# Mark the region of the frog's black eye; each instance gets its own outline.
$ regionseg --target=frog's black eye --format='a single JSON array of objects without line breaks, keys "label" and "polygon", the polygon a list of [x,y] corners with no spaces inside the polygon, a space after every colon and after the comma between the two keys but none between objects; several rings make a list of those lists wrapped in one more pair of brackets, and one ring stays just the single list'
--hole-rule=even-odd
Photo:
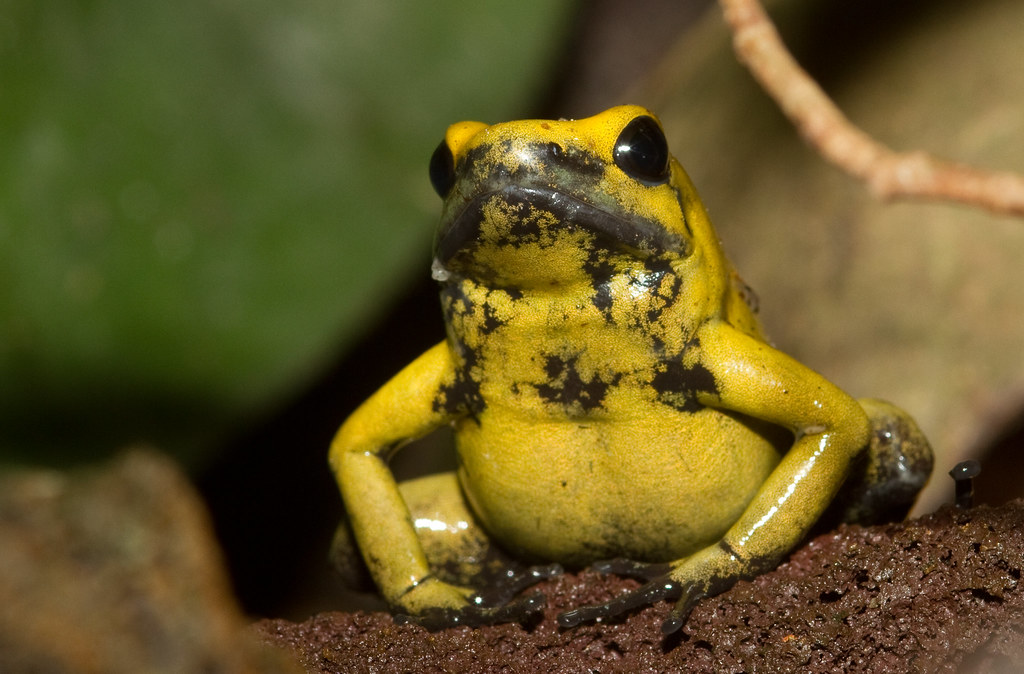
[{"label": "frog's black eye", "polygon": [[658,123],[652,117],[644,115],[634,119],[623,129],[615,143],[613,157],[616,165],[629,176],[645,184],[652,185],[665,182],[669,176],[669,153],[666,138]]},{"label": "frog's black eye", "polygon": [[451,151],[446,142],[442,141],[432,155],[429,165],[429,176],[434,189],[444,199],[452,188],[455,182],[454,159]]}]

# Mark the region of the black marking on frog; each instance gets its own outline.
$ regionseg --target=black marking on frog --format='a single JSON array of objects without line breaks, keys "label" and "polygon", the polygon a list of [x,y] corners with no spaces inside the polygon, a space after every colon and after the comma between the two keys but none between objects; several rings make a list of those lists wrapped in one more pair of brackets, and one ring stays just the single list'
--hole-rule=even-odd
[{"label": "black marking on frog", "polygon": [[599,310],[606,320],[611,320],[611,310],[613,303],[613,297],[610,283],[607,281],[594,283],[594,293],[591,298],[592,304]]},{"label": "black marking on frog", "polygon": [[486,408],[486,403],[482,396],[480,382],[472,375],[479,370],[475,367],[478,359],[476,353],[472,350],[456,347],[455,352],[464,351],[464,361],[461,367],[456,368],[454,380],[450,383],[442,385],[432,402],[432,410],[437,413],[442,411],[451,416],[459,416],[468,415],[479,423],[479,416]]},{"label": "black marking on frog", "polygon": [[584,263],[582,269],[591,280],[591,285],[594,291],[591,297],[591,302],[601,313],[607,321],[611,321],[611,311],[614,299],[611,282],[619,267],[607,252],[603,250],[599,250],[592,246]]},{"label": "black marking on frog", "polygon": [[473,303],[463,290],[463,282],[446,284],[441,291],[441,303],[445,324],[450,327],[457,322],[464,322],[467,316],[471,316],[473,309]]},{"label": "black marking on frog", "polygon": [[593,189],[604,176],[606,170],[603,162],[593,155],[574,147],[565,148],[554,142],[548,143],[530,143],[526,145],[526,153],[544,167],[544,173],[556,174],[559,183],[564,184],[568,182],[578,185],[580,190],[585,191]]},{"label": "black marking on frog", "polygon": [[505,322],[499,318],[493,305],[487,302],[483,306],[483,319],[480,323],[479,328],[482,335],[489,335],[493,333],[499,328],[505,325]]},{"label": "black marking on frog", "polygon": [[678,360],[671,360],[660,364],[656,369],[650,383],[657,394],[658,400],[664,404],[684,412],[694,412],[704,408],[696,399],[698,392],[718,394],[717,384],[712,373],[700,362],[687,366]]},{"label": "black marking on frog", "polygon": [[[485,170],[489,178],[509,180],[518,176],[522,170],[522,164],[515,169],[503,161],[492,165],[487,162],[488,155],[494,147],[492,143],[484,143],[468,151],[461,160],[457,162],[455,169],[457,175],[471,175]],[[513,143],[511,139],[505,139],[500,141],[498,145],[500,149],[497,154],[502,157],[513,156]]]},{"label": "black marking on frog", "polygon": [[[646,312],[646,320],[649,325],[661,325],[663,312],[674,305],[683,287],[682,278],[677,274],[673,273],[667,261],[659,260],[660,264],[654,264],[653,259],[650,264],[645,264],[648,282],[647,284],[653,296]],[[664,279],[669,279],[669,285],[665,287]]]},{"label": "black marking on frog", "polygon": [[434,412],[443,411],[451,415],[469,414],[475,419],[485,409],[486,404],[481,393],[479,353],[458,336],[459,330],[452,328],[459,323],[472,324],[485,335],[487,329],[495,330],[502,324],[491,308],[485,304],[482,318],[478,313],[478,307],[466,294],[462,283],[450,283],[445,285],[441,293],[442,305],[449,335],[448,340],[457,363],[454,380],[442,386],[432,402]]},{"label": "black marking on frog", "polygon": [[501,246],[521,246],[527,243],[536,242],[551,245],[550,236],[545,238],[540,219],[543,215],[527,195],[510,192],[502,192],[493,194],[491,201],[514,213],[510,219],[511,225],[507,233],[493,241],[486,243]]},{"label": "black marking on frog", "polygon": [[561,406],[574,416],[588,413],[602,407],[609,388],[617,384],[622,375],[616,374],[607,382],[597,375],[590,379],[583,379],[578,368],[578,356],[565,357],[554,355],[546,355],[544,366],[547,382],[533,385],[540,397],[547,402]]},{"label": "black marking on frog", "polygon": [[470,254],[478,244],[483,207],[497,199],[520,212],[508,243],[515,245],[515,239],[535,235],[534,229],[541,226],[539,220],[518,204],[525,203],[540,213],[551,213],[560,225],[584,227],[607,240],[613,247],[630,249],[639,257],[670,251],[686,255],[690,249],[689,240],[667,229],[659,222],[633,214],[623,214],[619,205],[600,187],[606,169],[597,157],[574,148],[564,149],[553,143],[529,143],[517,146],[509,140],[500,142],[500,156],[516,157],[514,166],[502,161],[489,163],[488,158],[493,148],[490,144],[482,144],[469,151],[456,168],[460,180],[446,202],[446,209],[435,243],[435,257],[447,266],[459,266],[453,258],[461,252]]},{"label": "black marking on frog", "polygon": [[[507,291],[502,290],[488,290],[485,299],[482,303],[477,303],[472,300],[465,291],[465,284],[469,282],[464,280],[457,283],[450,283],[445,285],[441,292],[442,304],[446,324],[451,326],[458,322],[462,324],[464,329],[477,329],[483,335],[489,335],[505,325],[506,321],[499,316],[492,300],[496,293]],[[518,298],[523,295],[518,292]],[[507,293],[510,297],[513,293]]]},{"label": "black marking on frog", "polygon": [[[646,339],[659,356],[665,356],[666,330],[663,314],[675,304],[683,286],[683,280],[672,271],[668,257],[644,259],[638,271],[640,261],[630,260],[626,263],[605,262],[592,265],[602,270],[595,273],[604,275],[604,280],[595,280],[591,302],[602,314],[606,321],[613,322],[613,306],[617,300],[620,304],[620,312],[615,320],[634,332],[639,338]],[[618,281],[625,280],[625,289],[613,293],[612,270],[620,270]]]},{"label": "black marking on frog", "polygon": [[[611,281],[615,275],[624,275],[629,288],[627,301],[633,306],[646,305],[651,307],[647,312],[647,323],[652,325],[659,321],[661,312],[673,303],[682,287],[681,279],[672,272],[669,255],[662,255],[639,259],[635,257],[595,246],[591,248],[583,265],[583,271],[591,278],[594,290],[591,301],[607,320],[611,320],[611,310],[614,300]],[[667,291],[662,288],[663,280],[667,276],[673,280]],[[644,329],[639,316],[630,327]]]}]

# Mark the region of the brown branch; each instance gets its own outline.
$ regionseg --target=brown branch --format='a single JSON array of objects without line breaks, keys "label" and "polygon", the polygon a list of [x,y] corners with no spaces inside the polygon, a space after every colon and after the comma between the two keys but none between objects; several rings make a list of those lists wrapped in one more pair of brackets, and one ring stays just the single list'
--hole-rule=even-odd
[{"label": "brown branch", "polygon": [[898,153],[875,140],[850,122],[810,76],[799,65],[785,47],[775,27],[757,0],[718,0],[733,31],[734,50],[765,90],[777,103],[805,139],[828,160],[847,172],[867,182],[870,188],[881,198],[910,197],[952,201],[981,207],[1000,214],[1024,215],[1024,177],[1011,172],[994,172],[942,160],[920,151]]}]

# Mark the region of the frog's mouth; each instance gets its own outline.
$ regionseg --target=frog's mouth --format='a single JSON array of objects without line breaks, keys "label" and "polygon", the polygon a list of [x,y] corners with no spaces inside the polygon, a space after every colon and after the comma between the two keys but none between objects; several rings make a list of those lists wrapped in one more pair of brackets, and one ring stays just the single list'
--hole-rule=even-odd
[{"label": "frog's mouth", "polygon": [[487,210],[498,206],[505,215],[502,230],[493,243],[514,246],[520,243],[558,236],[555,232],[543,232],[544,228],[583,228],[595,234],[604,248],[620,251],[640,260],[669,252],[685,254],[686,245],[682,237],[668,230],[660,223],[637,216],[616,215],[556,189],[515,184],[478,194],[467,201],[458,213],[439,229],[435,245],[435,265],[447,265],[459,252],[469,252],[482,243],[485,237],[495,238],[494,231],[483,232],[483,226],[488,217]]}]

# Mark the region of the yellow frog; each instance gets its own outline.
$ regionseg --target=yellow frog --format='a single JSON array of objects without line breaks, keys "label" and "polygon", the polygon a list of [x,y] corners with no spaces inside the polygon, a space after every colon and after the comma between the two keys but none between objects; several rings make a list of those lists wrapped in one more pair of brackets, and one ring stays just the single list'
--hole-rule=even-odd
[{"label": "yellow frog", "polygon": [[[541,605],[535,597],[508,608],[489,605],[475,576],[492,568],[496,554],[528,562],[633,574],[650,580],[642,588],[605,604],[562,613],[562,627],[608,617],[665,598],[679,599],[662,630],[676,631],[697,601],[773,567],[822,519],[868,521],[903,517],[931,470],[931,449],[910,417],[885,403],[854,399],[815,372],[768,344],[758,324],[754,297],[732,269],[692,183],[669,153],[663,130],[652,112],[624,105],[586,119],[453,124],[430,162],[431,180],[445,202],[434,246],[433,276],[439,283],[448,336],[397,374],[349,417],[334,439],[329,456],[348,514],[350,531],[378,588],[395,611],[432,625],[507,620]],[[386,461],[403,444],[448,423],[454,428],[458,471],[397,485]],[[533,577],[548,575],[560,567],[535,569]]]}]

